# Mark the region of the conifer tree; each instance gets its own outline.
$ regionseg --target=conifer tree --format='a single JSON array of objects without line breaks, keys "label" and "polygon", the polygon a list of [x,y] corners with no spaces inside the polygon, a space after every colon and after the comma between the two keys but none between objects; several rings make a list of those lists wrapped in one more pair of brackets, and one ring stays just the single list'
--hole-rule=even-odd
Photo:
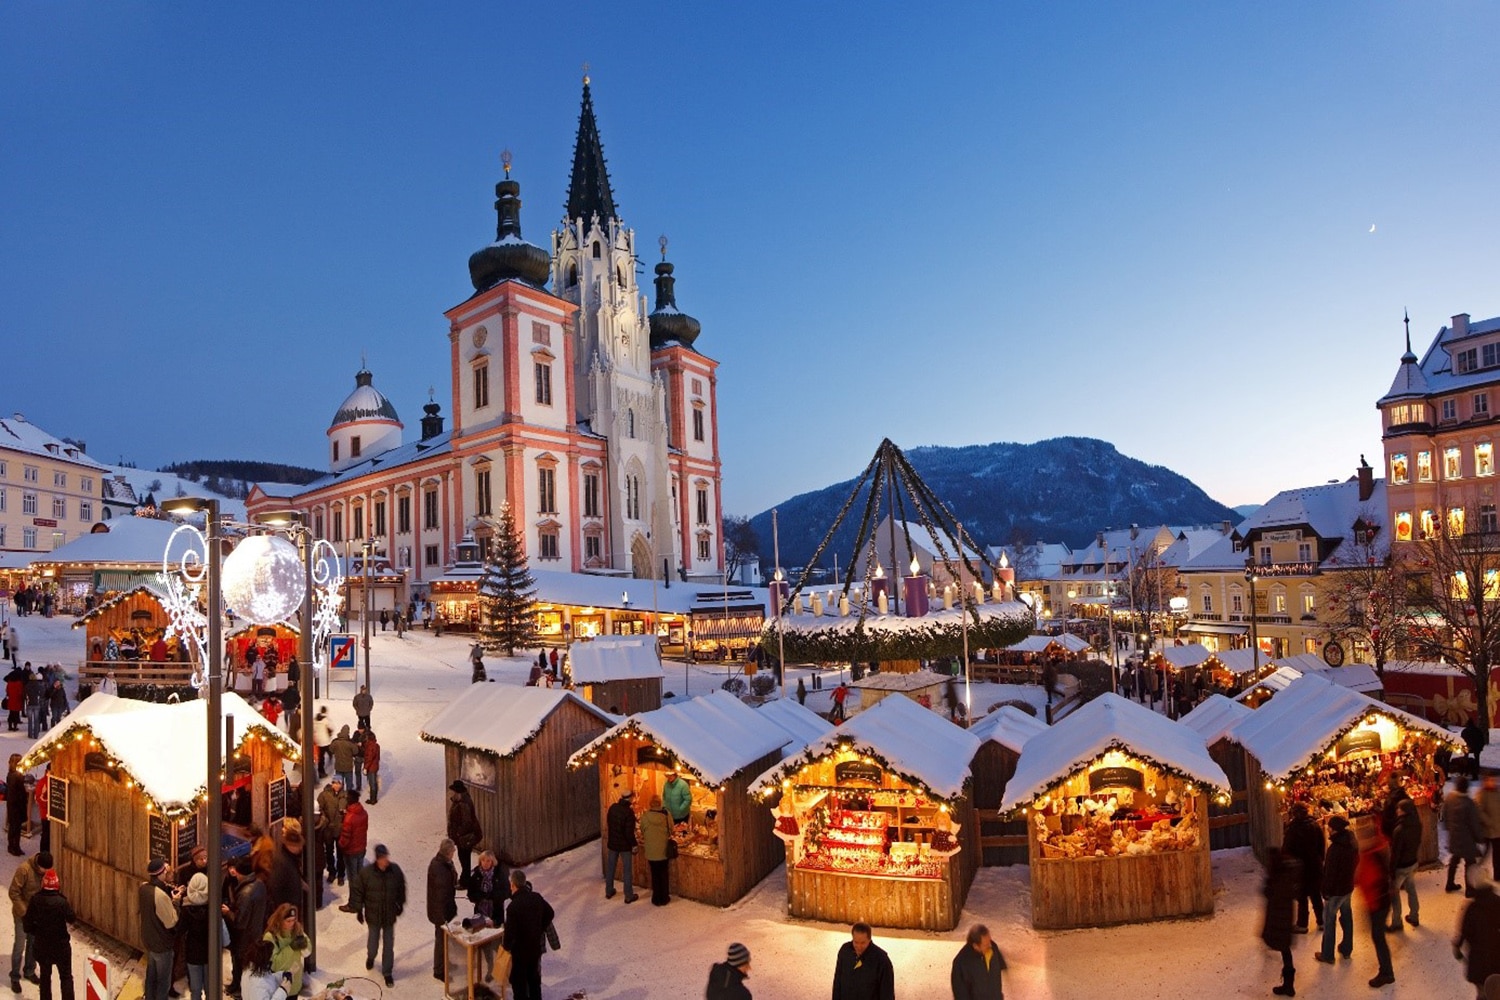
[{"label": "conifer tree", "polygon": [[516,649],[537,643],[534,602],[535,585],[513,513],[508,503],[502,503],[497,521],[493,523],[495,533],[479,586],[481,641],[487,650],[504,649],[507,656],[514,656]]}]

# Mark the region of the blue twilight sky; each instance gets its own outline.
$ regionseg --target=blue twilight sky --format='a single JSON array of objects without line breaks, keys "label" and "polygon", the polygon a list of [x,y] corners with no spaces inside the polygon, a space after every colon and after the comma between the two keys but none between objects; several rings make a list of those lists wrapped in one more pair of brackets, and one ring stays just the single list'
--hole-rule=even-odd
[{"label": "blue twilight sky", "polygon": [[1182,472],[1230,505],[1351,473],[1360,453],[1379,453],[1376,400],[1396,370],[1404,306],[1422,346],[1452,313],[1500,314],[1499,103],[1492,70],[1500,7],[1483,3],[806,5],[561,3],[518,5],[191,4],[19,2],[0,11],[0,409],[78,438],[104,461],[238,457],[322,464],[326,427],[364,353],[413,434],[430,383],[447,402],[446,309],[469,295],[466,256],[492,238],[499,150],[514,150],[526,236],[542,245],[561,213],[586,60],[619,208],[646,248],[669,233],[681,306],[704,323],[699,348],[718,360],[727,509],[746,513],[858,471],[883,435],[907,446],[1090,435]]}]

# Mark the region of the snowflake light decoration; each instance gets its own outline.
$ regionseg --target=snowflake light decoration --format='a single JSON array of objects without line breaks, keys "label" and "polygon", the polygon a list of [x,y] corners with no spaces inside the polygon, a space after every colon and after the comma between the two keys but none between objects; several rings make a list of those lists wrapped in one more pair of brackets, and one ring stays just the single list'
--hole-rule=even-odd
[{"label": "snowflake light decoration", "polygon": [[[164,553],[161,577],[164,587],[163,605],[168,617],[168,634],[192,642],[198,654],[193,665],[191,685],[199,690],[205,682],[204,672],[209,654],[207,638],[208,620],[200,602],[207,580],[207,542],[202,532],[192,525],[184,524],[177,527],[169,537]],[[179,535],[183,536],[181,552],[173,558]]]},{"label": "snowflake light decoration", "polygon": [[312,580],[315,598],[313,621],[313,644],[315,665],[320,668],[328,667],[328,638],[339,629],[344,579],[337,551],[325,538],[312,542]]}]

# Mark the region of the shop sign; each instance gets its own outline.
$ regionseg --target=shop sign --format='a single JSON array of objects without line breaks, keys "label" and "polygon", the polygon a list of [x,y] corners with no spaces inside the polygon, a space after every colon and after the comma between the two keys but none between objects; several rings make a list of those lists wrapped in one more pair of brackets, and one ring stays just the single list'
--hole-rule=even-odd
[{"label": "shop sign", "polygon": [[175,824],[176,834],[176,847],[175,854],[165,856],[175,857],[178,866],[185,865],[191,861],[193,851],[199,844],[196,816],[184,823]]},{"label": "shop sign", "polygon": [[879,786],[883,780],[883,770],[879,765],[860,761],[848,761],[835,764],[835,775],[836,783],[841,785],[859,782]]},{"label": "shop sign", "polygon": [[1299,529],[1266,532],[1262,532],[1259,538],[1260,542],[1269,543],[1300,542],[1303,538],[1303,532]]},{"label": "shop sign", "polygon": [[70,783],[68,779],[60,778],[49,773],[47,778],[48,820],[67,826],[69,821]]},{"label": "shop sign", "polygon": [[58,520],[51,518],[34,517],[33,520],[33,526],[42,527],[54,528],[58,526]]},{"label": "shop sign", "polygon": [[271,782],[269,786],[269,822],[273,824],[286,818],[288,781],[285,777]]},{"label": "shop sign", "polygon": [[1339,740],[1335,748],[1336,758],[1342,758],[1354,753],[1366,751],[1379,753],[1382,747],[1380,734],[1378,730],[1372,729],[1357,729],[1349,733]]},{"label": "shop sign", "polygon": [[162,816],[155,814],[150,814],[148,820],[148,837],[150,856],[164,859],[173,858],[171,823]]},{"label": "shop sign", "polygon": [[1131,767],[1118,766],[1098,768],[1089,774],[1089,785],[1091,794],[1102,790],[1116,788],[1129,788],[1137,790],[1144,790],[1144,776],[1142,772]]}]

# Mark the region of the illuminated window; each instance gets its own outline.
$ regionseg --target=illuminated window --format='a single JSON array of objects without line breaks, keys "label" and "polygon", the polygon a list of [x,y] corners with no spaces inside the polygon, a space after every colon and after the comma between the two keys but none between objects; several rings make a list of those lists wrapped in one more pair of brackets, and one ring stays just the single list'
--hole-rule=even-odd
[{"label": "illuminated window", "polygon": [[1461,449],[1456,446],[1451,446],[1444,449],[1444,479],[1453,480],[1462,478]]},{"label": "illuminated window", "polygon": [[1432,453],[1426,450],[1417,452],[1417,478],[1419,482],[1431,482],[1433,478],[1433,470]]},{"label": "illuminated window", "polygon": [[1475,476],[1490,476],[1494,475],[1493,444],[1489,442],[1483,442],[1475,445]]},{"label": "illuminated window", "polygon": [[1314,615],[1316,608],[1316,600],[1315,593],[1311,591],[1304,591],[1301,595],[1302,614],[1305,616],[1310,616]]},{"label": "illuminated window", "polygon": [[1287,600],[1285,592],[1277,592],[1272,595],[1272,611],[1276,614],[1287,614]]},{"label": "illuminated window", "polygon": [[1410,511],[1398,511],[1395,515],[1395,538],[1399,541],[1408,541],[1412,540],[1413,519]]},{"label": "illuminated window", "polygon": [[1402,485],[1409,483],[1409,465],[1407,453],[1392,453],[1390,461],[1391,470],[1390,474],[1391,484]]},{"label": "illuminated window", "polygon": [[1420,513],[1419,527],[1420,531],[1419,537],[1425,540],[1436,537],[1437,531],[1437,525],[1436,512],[1431,509],[1422,509]]},{"label": "illuminated window", "polygon": [[1491,600],[1500,599],[1500,570],[1492,569],[1484,570],[1484,578],[1485,582],[1484,591],[1485,600]]},{"label": "illuminated window", "polygon": [[1463,571],[1458,571],[1453,574],[1451,583],[1450,594],[1453,599],[1462,600],[1468,598],[1469,590],[1466,575]]},{"label": "illuminated window", "polygon": [[1462,536],[1465,532],[1465,507],[1451,507],[1448,512],[1448,529],[1449,535],[1455,537]]},{"label": "illuminated window", "polygon": [[1312,637],[1304,638],[1304,652],[1315,655],[1318,651],[1318,640]]}]

